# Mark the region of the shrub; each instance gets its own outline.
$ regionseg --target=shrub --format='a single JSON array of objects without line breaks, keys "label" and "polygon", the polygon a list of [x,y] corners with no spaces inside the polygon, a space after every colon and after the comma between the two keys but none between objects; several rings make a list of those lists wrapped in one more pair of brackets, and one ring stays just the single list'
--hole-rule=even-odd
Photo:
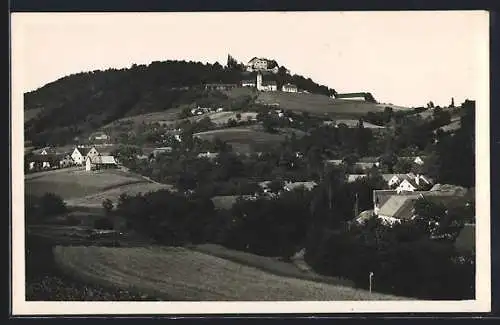
[{"label": "shrub", "polygon": [[53,216],[64,213],[67,211],[66,205],[62,198],[53,193],[46,193],[41,197],[39,202],[42,216],[44,217]]},{"label": "shrub", "polygon": [[114,225],[113,224],[109,218],[104,217],[102,218],[96,219],[94,222],[94,228],[99,229],[103,229],[110,230],[114,229]]}]

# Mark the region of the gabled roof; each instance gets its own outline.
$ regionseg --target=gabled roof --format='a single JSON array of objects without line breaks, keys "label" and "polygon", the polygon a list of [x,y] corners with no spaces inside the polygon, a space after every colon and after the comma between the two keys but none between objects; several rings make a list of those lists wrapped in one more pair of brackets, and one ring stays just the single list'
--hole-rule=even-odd
[{"label": "gabled roof", "polygon": [[359,179],[361,179],[367,177],[367,175],[365,174],[348,174],[347,177],[347,182],[349,183],[354,182]]},{"label": "gabled roof", "polygon": [[398,219],[411,219],[413,216],[413,203],[418,197],[414,195],[392,195],[380,208],[378,214],[382,216],[395,218]]},{"label": "gabled roof", "polygon": [[276,81],[272,80],[268,80],[266,81],[262,81],[262,85],[264,86],[271,85],[276,85]]},{"label": "gabled roof", "polygon": [[86,156],[93,147],[76,147],[75,149],[79,151],[82,156]]},{"label": "gabled roof", "polygon": [[97,164],[117,164],[115,159],[114,156],[96,156],[94,157],[88,157],[88,159],[90,159],[92,163]]},{"label": "gabled roof", "polygon": [[286,183],[284,187],[286,191],[287,190],[290,191],[298,188],[303,187],[308,190],[310,190],[317,186],[317,183],[313,181],[307,181],[303,182],[294,182]]},{"label": "gabled roof", "polygon": [[283,87],[296,88],[298,87],[294,84],[288,83],[287,83],[283,85]]}]

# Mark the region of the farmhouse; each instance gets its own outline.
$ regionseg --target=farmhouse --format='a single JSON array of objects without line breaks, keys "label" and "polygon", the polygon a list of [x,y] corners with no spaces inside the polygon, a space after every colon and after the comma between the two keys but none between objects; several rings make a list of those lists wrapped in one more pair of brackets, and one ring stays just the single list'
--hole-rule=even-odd
[{"label": "farmhouse", "polygon": [[58,158],[56,154],[35,154],[28,158],[28,167],[30,171],[41,170],[46,169],[50,169],[58,166]]},{"label": "farmhouse", "polygon": [[399,157],[399,159],[402,159],[410,161],[415,164],[419,165],[423,165],[425,157],[417,156],[413,157]]},{"label": "farmhouse", "polygon": [[289,92],[294,93],[298,92],[298,90],[297,86],[293,84],[288,83],[282,86],[282,91],[285,92]]},{"label": "farmhouse", "polygon": [[78,165],[82,166],[86,160],[86,157],[95,157],[99,155],[99,153],[95,147],[87,148],[89,147],[76,147],[71,154],[71,157],[76,165]]},{"label": "farmhouse", "polygon": [[412,173],[403,174],[399,173],[401,174],[381,174],[382,178],[386,181],[389,187],[395,189],[403,180],[407,179],[411,179],[415,177],[416,176]]},{"label": "farmhouse", "polygon": [[256,82],[253,80],[244,80],[241,82],[241,86],[244,87],[256,87]]},{"label": "farmhouse", "polygon": [[56,154],[56,150],[54,148],[50,147],[46,147],[39,150],[39,152],[40,155],[45,155]]},{"label": "farmhouse", "polygon": [[272,80],[269,80],[263,81],[263,78],[261,73],[258,73],[257,75],[256,84],[257,90],[262,91],[277,91],[277,86],[276,81]]},{"label": "farmhouse", "polygon": [[296,189],[303,188],[308,191],[310,191],[319,184],[313,181],[306,181],[304,182],[286,182],[284,188],[285,191],[291,191]]},{"label": "farmhouse", "polygon": [[221,91],[235,89],[233,88],[237,88],[238,85],[237,84],[233,84],[215,83],[208,83],[210,84],[205,84],[205,90],[217,90]]},{"label": "farmhouse", "polygon": [[277,73],[278,71],[278,65],[276,61],[263,58],[253,57],[246,65],[246,69],[248,72],[259,71],[272,71],[273,73]]},{"label": "farmhouse", "polygon": [[219,154],[215,152],[202,152],[204,153],[200,153],[196,156],[199,158],[202,158],[213,159],[217,158]]},{"label": "farmhouse", "polygon": [[118,167],[117,163],[114,157],[112,156],[103,156],[99,155],[94,157],[87,156],[86,159],[86,171],[105,169],[116,168]]},{"label": "farmhouse", "polygon": [[465,192],[443,191],[415,191],[413,192],[399,193],[395,190],[373,190],[374,214],[387,224],[392,224],[406,220],[410,220],[415,217],[414,204],[419,198],[437,200],[448,206],[457,202],[463,202],[464,206],[467,203],[465,199]]},{"label": "farmhouse", "polygon": [[376,101],[372,94],[368,92],[360,92],[356,93],[351,93],[335,94],[335,98],[338,99],[350,100],[357,101],[362,101],[376,103]]},{"label": "farmhouse", "polygon": [[94,133],[89,136],[89,141],[106,141],[110,139],[109,135],[101,131],[99,132]]},{"label": "farmhouse", "polygon": [[367,177],[367,174],[348,174],[347,177],[347,181],[348,183],[352,183],[360,179]]}]

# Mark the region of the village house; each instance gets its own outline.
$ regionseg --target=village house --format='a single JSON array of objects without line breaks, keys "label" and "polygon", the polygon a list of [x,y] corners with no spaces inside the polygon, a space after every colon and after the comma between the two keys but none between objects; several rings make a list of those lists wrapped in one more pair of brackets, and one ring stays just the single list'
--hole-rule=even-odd
[{"label": "village house", "polygon": [[220,90],[218,91],[230,90],[238,87],[238,85],[237,84],[233,84],[215,83],[208,83],[210,84],[205,84],[205,90]]},{"label": "village house", "polygon": [[257,71],[270,71],[274,73],[277,73],[279,69],[278,65],[276,61],[263,58],[253,57],[246,65],[246,71],[250,72]]},{"label": "village house", "polygon": [[94,157],[99,156],[100,153],[99,153],[95,147],[75,147],[72,153],[71,152],[71,157],[76,165],[82,166],[86,162],[86,158],[89,157]]},{"label": "village house", "polygon": [[110,138],[110,136],[105,133],[101,131],[100,132],[96,132],[90,135],[89,137],[89,141],[108,141]]},{"label": "village house", "polygon": [[258,73],[256,79],[256,86],[257,90],[262,91],[277,91],[277,86],[276,81],[272,80],[269,80],[263,81],[263,77],[261,73]]},{"label": "village house", "polygon": [[454,186],[450,188],[433,187],[430,191],[397,192],[396,190],[373,190],[373,209],[374,215],[385,223],[391,225],[406,220],[410,220],[415,217],[414,204],[419,198],[428,198],[437,199],[446,206],[453,202],[463,202],[464,205],[468,203],[466,201],[467,190],[461,190]]},{"label": "village house", "polygon": [[348,174],[346,178],[346,180],[348,183],[352,183],[356,181],[367,177],[369,175],[365,174]]},{"label": "village house", "polygon": [[418,190],[428,190],[432,185],[432,180],[424,175],[418,174],[409,173],[405,174],[382,174],[382,178],[387,182],[389,188],[394,189],[399,192],[412,192]]},{"label": "village house", "polygon": [[287,83],[282,86],[282,91],[285,92],[297,93],[298,91],[298,90],[297,86],[293,84]]},{"label": "village house", "polygon": [[38,151],[34,151],[38,153],[41,155],[48,155],[52,154],[52,155],[57,153],[55,148],[49,147],[45,147],[41,149],[37,152]]},{"label": "village house", "polygon": [[118,168],[118,165],[114,157],[109,155],[99,155],[97,156],[88,156],[86,157],[86,161],[85,170],[88,171],[106,169]]},{"label": "village house", "polygon": [[253,80],[244,80],[241,82],[241,86],[244,87],[256,87],[256,82]]},{"label": "village house", "polygon": [[220,155],[218,153],[214,152],[202,152],[204,153],[200,153],[196,156],[199,158],[206,158],[211,160],[216,158]]},{"label": "village house", "polygon": [[408,160],[417,165],[423,165],[424,163],[424,159],[425,157],[418,156],[412,157],[408,157],[404,156],[406,157],[399,157],[398,159]]},{"label": "village house", "polygon": [[318,184],[316,182],[312,181],[306,181],[302,182],[285,182],[284,188],[282,188],[286,191],[291,191],[296,189],[303,188],[308,191],[310,191],[315,188]]}]

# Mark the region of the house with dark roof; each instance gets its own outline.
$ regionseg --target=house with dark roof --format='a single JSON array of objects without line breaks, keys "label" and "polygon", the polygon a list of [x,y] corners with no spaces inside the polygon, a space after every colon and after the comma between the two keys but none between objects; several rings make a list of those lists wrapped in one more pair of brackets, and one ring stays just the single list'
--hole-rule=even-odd
[{"label": "house with dark roof", "polygon": [[355,93],[339,93],[335,94],[335,98],[338,99],[348,100],[361,101],[376,103],[377,102],[372,94],[368,92],[357,92]]},{"label": "house with dark roof", "polygon": [[244,87],[256,87],[256,81],[251,79],[247,79],[249,80],[242,80],[241,82],[241,86]]},{"label": "house with dark roof", "polygon": [[441,203],[446,206],[450,207],[457,204],[466,204],[464,199],[465,195],[464,193],[457,193],[449,191],[427,191],[399,192],[395,190],[374,190],[373,194],[374,208],[374,214],[386,223],[391,224],[405,220],[410,220],[415,217],[414,208],[414,203],[420,198],[426,199]]},{"label": "house with dark roof", "polygon": [[238,87],[238,85],[236,84],[217,83],[216,83],[208,83],[204,85],[205,90],[220,90],[218,91],[230,90]]},{"label": "house with dark roof", "polygon": [[86,163],[85,167],[86,171],[105,169],[117,168],[119,166],[118,165],[114,157],[115,156],[103,155],[99,155],[97,156],[87,156],[86,159]]}]

